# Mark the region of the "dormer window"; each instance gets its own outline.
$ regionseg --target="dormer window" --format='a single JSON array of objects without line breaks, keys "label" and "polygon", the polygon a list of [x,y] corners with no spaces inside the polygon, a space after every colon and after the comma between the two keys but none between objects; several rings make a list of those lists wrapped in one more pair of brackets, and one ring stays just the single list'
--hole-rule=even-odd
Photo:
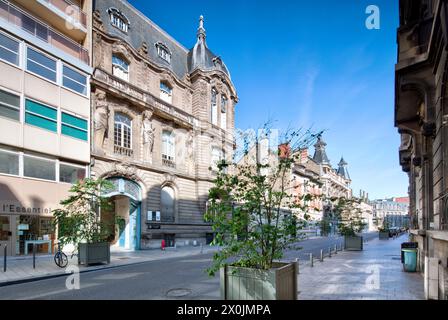
[{"label": "dormer window", "polygon": [[118,9],[114,8],[109,8],[108,11],[110,18],[111,24],[122,31],[127,33],[129,28],[129,21],[125,15],[121,13]]},{"label": "dormer window", "polygon": [[171,53],[167,46],[164,44],[159,42],[155,44],[157,50],[158,56],[164,60],[169,63],[171,62]]}]

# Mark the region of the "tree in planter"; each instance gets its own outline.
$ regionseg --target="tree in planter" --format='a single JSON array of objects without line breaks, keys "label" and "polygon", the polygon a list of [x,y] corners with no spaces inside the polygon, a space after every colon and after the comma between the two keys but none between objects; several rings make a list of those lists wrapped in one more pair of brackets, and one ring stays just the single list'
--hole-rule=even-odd
[{"label": "tree in planter", "polygon": [[362,215],[362,211],[360,207],[361,200],[354,197],[350,198],[340,197],[334,197],[330,199],[333,206],[333,210],[338,220],[338,230],[339,234],[344,236],[351,237],[355,237],[357,233],[361,232],[365,228],[367,224],[363,222]]},{"label": "tree in planter", "polygon": [[304,132],[300,130],[288,132],[285,136],[283,147],[279,148],[276,161],[260,162],[258,150],[259,142],[257,137],[253,143],[244,142],[244,155],[249,156],[249,147],[255,144],[256,163],[229,163],[223,160],[218,165],[218,170],[214,185],[209,192],[209,205],[205,217],[207,221],[212,223],[212,228],[216,235],[212,244],[222,246],[221,250],[214,255],[213,264],[207,271],[210,275],[214,275],[220,268],[227,265],[266,270],[271,269],[275,260],[281,259],[283,252],[297,240],[297,230],[301,228],[303,221],[296,218],[291,212],[294,208],[306,213],[308,202],[313,199],[313,195],[305,194],[298,199],[290,193],[290,172],[295,161],[299,160],[300,152],[292,151],[307,147],[318,137],[308,131]]},{"label": "tree in planter", "polygon": [[113,226],[101,222],[98,216],[99,209],[106,210],[111,209],[111,204],[109,199],[101,195],[106,194],[114,188],[113,184],[106,180],[100,179],[96,180],[92,179],[86,179],[76,182],[70,189],[71,195],[66,199],[60,202],[62,208],[53,210],[54,222],[54,226],[58,231],[58,237],[61,247],[68,244],[72,244],[77,248],[80,242],[95,243],[106,242]]}]

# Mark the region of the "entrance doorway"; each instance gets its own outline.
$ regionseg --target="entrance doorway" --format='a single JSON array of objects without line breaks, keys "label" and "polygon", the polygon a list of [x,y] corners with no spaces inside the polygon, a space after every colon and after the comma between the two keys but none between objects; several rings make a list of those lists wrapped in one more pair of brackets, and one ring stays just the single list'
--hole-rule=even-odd
[{"label": "entrance doorway", "polygon": [[109,211],[104,210],[101,214],[101,218],[103,222],[110,226],[110,233],[109,240],[113,248],[129,250],[140,250],[141,218],[141,195],[140,188],[135,182],[122,178],[111,178],[110,180],[116,187],[114,191],[106,195],[105,196],[110,198],[112,207]]},{"label": "entrance doorway", "polygon": [[12,249],[12,232],[11,217],[7,216],[0,216],[0,256],[4,256],[4,249],[6,246],[6,255],[12,255],[13,250]]}]

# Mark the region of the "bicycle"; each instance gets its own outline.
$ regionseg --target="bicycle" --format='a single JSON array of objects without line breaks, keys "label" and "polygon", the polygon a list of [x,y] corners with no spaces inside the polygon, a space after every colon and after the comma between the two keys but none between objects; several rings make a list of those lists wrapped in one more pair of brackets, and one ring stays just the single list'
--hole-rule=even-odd
[{"label": "bicycle", "polygon": [[60,247],[60,245],[58,242],[57,247],[57,251],[54,257],[55,264],[59,267],[61,268],[65,268],[66,267],[68,263],[68,259],[66,254],[63,252],[62,251]]}]

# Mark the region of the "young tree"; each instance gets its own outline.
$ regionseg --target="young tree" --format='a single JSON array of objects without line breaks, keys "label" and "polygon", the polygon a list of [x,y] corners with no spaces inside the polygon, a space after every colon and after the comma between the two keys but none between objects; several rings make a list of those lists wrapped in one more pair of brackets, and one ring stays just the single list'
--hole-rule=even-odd
[{"label": "young tree", "polygon": [[355,236],[364,229],[366,225],[363,221],[362,215],[362,211],[360,206],[361,200],[354,197],[350,198],[340,197],[334,197],[330,199],[333,206],[334,211],[339,223],[338,228],[339,233],[344,236]]},{"label": "young tree", "polygon": [[86,179],[77,182],[70,189],[71,195],[66,199],[60,202],[62,208],[53,210],[54,220],[54,226],[58,231],[58,239],[62,247],[67,244],[73,244],[76,248],[80,242],[94,243],[106,241],[112,226],[106,225],[101,222],[98,215],[99,209],[109,209],[111,205],[109,199],[102,195],[111,191],[114,187],[109,181],[100,179],[96,180],[92,179]]},{"label": "young tree", "polygon": [[284,250],[297,240],[297,229],[301,228],[302,222],[291,213],[292,209],[306,210],[308,201],[312,199],[311,195],[303,195],[300,200],[293,196],[290,189],[290,176],[292,165],[300,158],[300,152],[293,152],[310,145],[317,136],[308,131],[304,132],[300,130],[287,132],[284,136],[283,143],[274,156],[268,161],[262,164],[259,158],[259,142],[258,137],[254,138],[253,143],[244,143],[244,155],[246,159],[250,154],[250,150],[255,150],[255,161],[241,161],[237,163],[230,163],[223,160],[218,165],[218,171],[214,186],[209,192],[209,206],[205,216],[207,221],[212,223],[213,230],[216,234],[213,244],[221,246],[221,250],[214,255],[214,263],[208,270],[209,274],[213,275],[223,266],[230,263],[235,266],[254,268],[267,270],[271,268],[274,260],[281,259]]}]

